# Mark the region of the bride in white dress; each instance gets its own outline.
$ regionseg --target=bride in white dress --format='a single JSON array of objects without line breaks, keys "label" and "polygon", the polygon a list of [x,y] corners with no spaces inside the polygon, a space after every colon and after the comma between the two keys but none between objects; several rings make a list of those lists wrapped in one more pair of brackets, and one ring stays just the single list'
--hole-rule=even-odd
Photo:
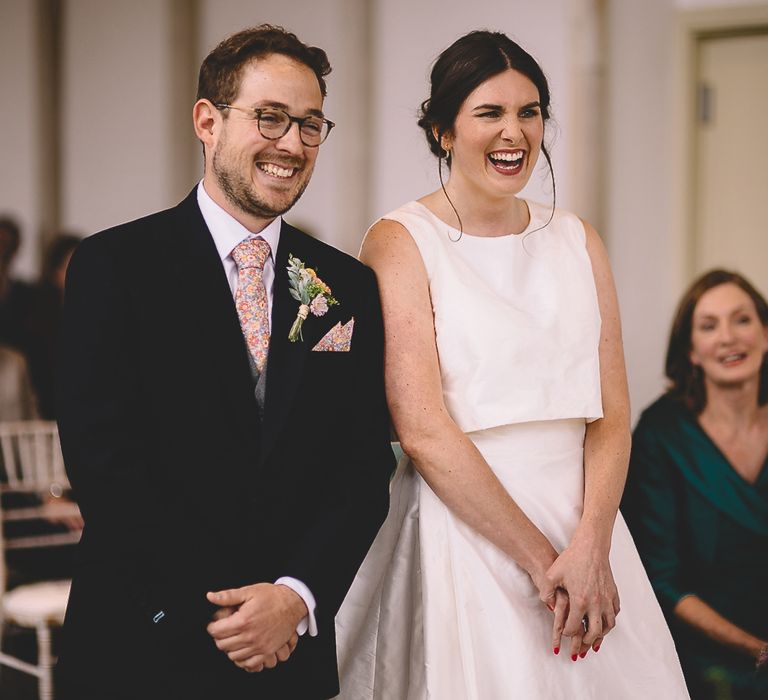
[{"label": "bride in white dress", "polygon": [[345,700],[650,700],[675,700],[689,698],[671,638],[629,534],[617,510],[625,478],[629,445],[629,411],[617,301],[606,252],[594,229],[572,214],[518,198],[542,152],[549,163],[543,140],[550,100],[546,79],[535,60],[503,34],[472,31],[443,52],[433,67],[430,99],[423,104],[421,122],[432,151],[449,165],[450,177],[444,187],[385,216],[369,230],[361,258],[377,272],[385,320],[387,394],[394,424],[405,453],[393,482],[390,512],[337,617],[341,696]]}]

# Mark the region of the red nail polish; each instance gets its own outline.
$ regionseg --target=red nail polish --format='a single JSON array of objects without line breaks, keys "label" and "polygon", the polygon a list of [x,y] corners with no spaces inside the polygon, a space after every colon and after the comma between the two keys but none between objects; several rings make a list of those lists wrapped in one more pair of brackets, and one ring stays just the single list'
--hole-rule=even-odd
[{"label": "red nail polish", "polygon": [[578,657],[576,654],[573,654],[571,657],[572,661],[576,661]]},{"label": "red nail polish", "polygon": [[556,655],[558,655],[561,647],[557,646],[555,648],[554,646],[553,653]]},{"label": "red nail polish", "polygon": [[600,647],[600,645],[593,647],[593,650],[596,654],[599,651]]},{"label": "red nail polish", "polygon": [[579,657],[583,659],[584,658],[586,657],[586,653],[588,652],[584,651],[586,652],[581,652],[579,655]]}]

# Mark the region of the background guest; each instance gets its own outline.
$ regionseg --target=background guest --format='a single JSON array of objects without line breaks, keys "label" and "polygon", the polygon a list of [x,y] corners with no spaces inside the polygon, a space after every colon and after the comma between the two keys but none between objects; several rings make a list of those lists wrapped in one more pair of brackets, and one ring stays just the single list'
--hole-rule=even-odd
[{"label": "background guest", "polygon": [[19,248],[21,240],[21,232],[18,223],[10,217],[4,216],[0,218],[0,343],[9,345],[23,352],[25,348],[24,326],[32,296],[32,289],[30,285],[11,277],[11,268],[13,260]]},{"label": "background guest", "polygon": [[54,389],[57,337],[64,296],[64,283],[67,267],[72,254],[80,241],[80,237],[66,233],[61,233],[50,242],[45,257],[40,281],[31,294],[28,313],[24,321],[24,335],[26,339],[26,349],[33,385],[37,396],[40,416],[45,419],[55,419],[55,400]]},{"label": "background guest", "polygon": [[[34,287],[12,280],[5,274],[8,305],[2,306],[6,323],[3,328],[21,351],[0,344],[0,421],[10,421],[54,418],[54,374],[56,339],[63,298],[64,277],[69,260],[80,239],[74,235],[60,234],[52,240],[47,251],[39,284]],[[3,503],[6,508],[44,505],[39,519],[15,523],[12,529],[6,528],[6,536],[54,534],[82,529],[82,517],[72,513],[69,495],[39,497],[36,493],[3,493]],[[10,587],[30,581],[71,576],[73,546],[57,546],[7,552]],[[0,220],[0,238],[4,243],[5,273],[18,247],[19,228],[10,219]],[[0,483],[6,481],[0,454]]]},{"label": "background guest", "polygon": [[[33,492],[13,490],[0,492],[3,509],[28,508],[42,507],[38,518],[2,523],[5,538],[54,534],[82,530],[83,521],[79,513],[72,513],[72,502],[69,492],[55,496]],[[0,344],[0,422],[25,421],[38,419],[37,403],[24,356],[12,348]],[[7,587],[12,588],[23,583],[40,580],[71,577],[73,545],[13,549],[5,553],[7,569]],[[0,451],[0,487],[8,483],[4,454]]]},{"label": "background guest", "polygon": [[[696,700],[725,697],[743,700],[768,697],[768,521],[768,364],[768,303],[739,273],[713,269],[695,281],[684,295],[673,323],[666,359],[670,390],[643,413],[634,435],[628,482],[622,507],[658,597],[668,617],[692,697]],[[725,685],[730,689],[730,696],[717,694]]]}]

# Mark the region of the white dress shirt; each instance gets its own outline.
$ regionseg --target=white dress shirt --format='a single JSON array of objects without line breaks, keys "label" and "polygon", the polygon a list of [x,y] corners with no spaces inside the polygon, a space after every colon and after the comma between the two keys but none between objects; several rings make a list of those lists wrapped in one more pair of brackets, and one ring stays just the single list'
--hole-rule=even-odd
[{"label": "white dress shirt", "polygon": [[[277,217],[263,229],[256,233],[250,231],[214,202],[206,191],[201,180],[197,188],[197,201],[205,222],[212,236],[223,266],[233,297],[237,292],[238,278],[237,266],[231,255],[232,250],[241,242],[250,238],[261,238],[270,245],[270,254],[263,267],[262,277],[266,290],[268,305],[268,316],[271,330],[271,318],[274,293],[273,289],[275,277],[275,259],[279,242],[282,217]],[[276,580],[275,584],[286,585],[297,593],[306,604],[308,614],[299,622],[296,632],[301,635],[308,631],[311,637],[318,634],[315,616],[316,601],[310,590],[303,582],[287,575]]]}]

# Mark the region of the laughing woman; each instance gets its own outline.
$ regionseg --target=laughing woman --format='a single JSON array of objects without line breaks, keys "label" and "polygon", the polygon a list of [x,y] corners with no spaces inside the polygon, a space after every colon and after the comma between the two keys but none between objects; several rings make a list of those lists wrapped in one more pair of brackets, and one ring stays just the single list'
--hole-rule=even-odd
[{"label": "laughing woman", "polygon": [[361,258],[377,272],[384,311],[386,388],[393,421],[405,453],[393,482],[390,512],[337,617],[342,698],[352,700],[493,700],[682,699],[688,697],[670,634],[623,520],[616,517],[629,453],[628,405],[617,303],[605,249],[593,228],[574,215],[518,197],[541,155],[549,162],[543,139],[551,103],[546,78],[534,58],[503,34],[478,30],[459,39],[439,56],[431,73],[431,96],[423,103],[420,123],[432,151],[451,173],[444,187],[388,214],[369,230]]},{"label": "laughing woman", "polygon": [[622,508],[672,630],[693,699],[702,700],[725,697],[735,700],[765,700],[768,696],[768,422],[768,304],[747,280],[738,274],[715,269],[696,280],[681,300],[672,329],[665,368],[672,386],[666,394],[643,413],[635,432],[627,488]]}]

